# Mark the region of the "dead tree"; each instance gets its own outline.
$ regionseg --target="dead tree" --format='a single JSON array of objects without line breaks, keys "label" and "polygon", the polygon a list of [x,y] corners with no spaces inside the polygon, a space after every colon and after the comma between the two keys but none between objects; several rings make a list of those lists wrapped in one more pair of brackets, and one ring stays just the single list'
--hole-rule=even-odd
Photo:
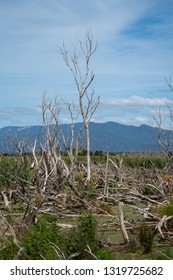
[{"label": "dead tree", "polygon": [[119,219],[120,227],[124,241],[125,243],[129,243],[129,237],[126,230],[124,222],[123,207],[124,203],[123,202],[119,202],[118,207]]},{"label": "dead tree", "polygon": [[[173,157],[173,152],[172,154],[173,146],[173,132],[172,134],[173,128],[173,109],[171,105],[165,100],[166,113],[161,111],[161,108],[158,109],[155,113],[153,117],[155,123],[157,127],[157,134],[158,144],[166,156],[168,160],[168,163]],[[173,94],[173,87],[171,78],[169,79],[165,78],[165,81],[166,85]],[[164,128],[166,125],[167,129]],[[169,128],[169,132],[167,131]]]},{"label": "dead tree", "polygon": [[[172,153],[171,153],[173,141],[172,136],[171,129],[169,135],[168,132],[165,128],[164,130],[165,117],[163,115],[163,111],[162,113],[161,108],[159,108],[155,113],[153,117],[155,123],[157,128],[157,136],[156,134],[158,145],[161,149],[169,161],[172,157]],[[170,119],[167,123],[171,124],[171,128],[172,130],[173,122],[173,114],[172,109],[169,105],[165,103],[166,106],[169,111],[168,114],[170,117]]]},{"label": "dead tree", "polygon": [[58,49],[63,58],[66,65],[71,72],[77,89],[79,100],[79,104],[80,112],[83,122],[85,130],[86,139],[87,159],[87,178],[86,182],[90,181],[91,176],[90,157],[90,142],[89,125],[93,115],[96,110],[99,103],[99,97],[95,97],[94,90],[89,95],[88,91],[90,87],[93,82],[95,76],[90,68],[91,63],[91,59],[93,55],[97,49],[97,43],[98,42],[94,43],[93,36],[91,30],[86,33],[85,43],[79,40],[79,51],[82,55],[82,59],[79,61],[79,53],[75,47],[72,55],[69,54],[63,42],[62,46]]},{"label": "dead tree", "polygon": [[[37,190],[39,192],[44,192],[48,193],[52,187],[59,191],[60,186],[68,185],[71,189],[77,200],[86,208],[88,208],[88,205],[84,197],[84,193],[79,190],[78,187],[77,177],[78,171],[77,167],[78,165],[78,143],[83,127],[82,125],[80,130],[76,133],[74,128],[76,119],[79,113],[74,107],[74,105],[64,101],[64,104],[68,110],[71,120],[71,122],[66,131],[63,130],[61,123],[61,118],[60,114],[61,110],[60,101],[57,96],[55,99],[49,99],[44,96],[42,102],[42,107],[43,129],[42,135],[43,141],[40,145],[41,155],[36,155],[36,141],[31,150],[33,158],[33,162],[31,166],[34,170],[35,174]],[[68,164],[63,158],[63,152],[66,151],[69,160]]]}]

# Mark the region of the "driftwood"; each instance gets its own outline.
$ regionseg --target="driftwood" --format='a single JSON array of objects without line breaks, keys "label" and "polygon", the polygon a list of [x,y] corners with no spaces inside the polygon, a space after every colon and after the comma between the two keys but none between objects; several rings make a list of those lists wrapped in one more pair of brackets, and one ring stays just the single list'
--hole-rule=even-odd
[{"label": "driftwood", "polygon": [[74,228],[75,226],[71,224],[65,224],[57,223],[56,225],[63,230],[68,229]]},{"label": "driftwood", "polygon": [[90,245],[87,245],[87,249],[84,250],[91,255],[94,259],[99,260],[95,254],[94,254],[89,246]]},{"label": "driftwood", "polygon": [[129,239],[125,226],[124,222],[123,207],[124,203],[123,202],[119,202],[118,208],[118,212],[119,216],[120,227],[124,240],[125,243],[129,243]]},{"label": "driftwood", "polygon": [[5,208],[9,210],[10,212],[11,208],[11,201],[9,201],[5,193],[3,192],[5,191],[1,191],[1,194],[3,198],[5,204]]},{"label": "driftwood", "polygon": [[161,228],[164,227],[166,227],[166,223],[171,219],[173,218],[173,216],[168,216],[164,215],[160,220],[156,226],[155,230],[158,230],[162,239],[166,238],[165,237],[163,233]]},{"label": "driftwood", "polygon": [[148,208],[143,208],[143,209],[133,205],[127,204],[125,204],[132,208],[138,210],[139,212],[144,214],[144,212],[146,216],[147,214],[147,216],[153,218],[151,219],[159,220],[159,218],[155,215],[151,213],[146,210]]}]

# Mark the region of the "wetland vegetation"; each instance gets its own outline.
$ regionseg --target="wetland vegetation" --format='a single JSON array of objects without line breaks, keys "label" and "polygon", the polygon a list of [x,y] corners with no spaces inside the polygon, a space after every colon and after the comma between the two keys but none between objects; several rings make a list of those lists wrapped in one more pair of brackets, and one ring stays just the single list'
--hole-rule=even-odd
[{"label": "wetland vegetation", "polygon": [[[1,215],[0,240],[0,259],[7,259],[173,259],[173,189],[172,160],[166,167],[167,159],[162,155],[145,153],[132,154],[98,155],[91,155],[91,163],[92,176],[90,182],[85,186],[86,175],[83,166],[76,174],[76,190],[73,189],[66,179],[62,181],[49,175],[45,186],[44,162],[39,166],[41,173],[39,178],[36,170],[32,167],[34,158],[32,154],[20,156],[0,156],[0,211]],[[128,236],[128,242],[124,237],[120,221],[119,204],[122,203],[123,218],[125,230]],[[78,161],[86,166],[86,156],[80,155]],[[67,155],[63,155],[64,162],[69,166],[69,159]],[[41,155],[35,155],[40,162]]]}]

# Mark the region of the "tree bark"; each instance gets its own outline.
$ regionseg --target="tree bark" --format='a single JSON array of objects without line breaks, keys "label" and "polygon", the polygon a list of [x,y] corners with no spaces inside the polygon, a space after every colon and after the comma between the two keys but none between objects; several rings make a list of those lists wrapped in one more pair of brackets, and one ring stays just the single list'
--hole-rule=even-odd
[{"label": "tree bark", "polygon": [[124,203],[123,202],[119,202],[118,208],[118,212],[119,216],[120,227],[122,234],[125,244],[128,243],[129,243],[129,239],[125,226],[124,222],[123,207]]}]

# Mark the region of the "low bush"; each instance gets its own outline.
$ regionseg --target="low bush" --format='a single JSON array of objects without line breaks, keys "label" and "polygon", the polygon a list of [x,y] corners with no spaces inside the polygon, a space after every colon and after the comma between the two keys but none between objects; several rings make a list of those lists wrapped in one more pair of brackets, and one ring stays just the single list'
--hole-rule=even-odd
[{"label": "low bush", "polygon": [[57,259],[58,257],[56,253],[51,246],[55,244],[59,243],[60,235],[58,229],[56,225],[56,220],[53,218],[45,216],[43,216],[38,222],[37,224],[31,227],[27,234],[23,237],[22,244],[24,248],[24,250],[28,259],[36,260],[43,259],[43,258],[48,260],[53,259]]},{"label": "low bush", "polygon": [[77,226],[76,228],[69,231],[64,238],[63,246],[62,250],[66,253],[67,257],[67,258],[74,259],[96,259],[94,258],[103,259],[113,259],[113,255],[111,251],[109,249],[101,248],[99,240],[97,234],[97,223],[94,217],[90,214],[86,214],[86,215],[81,216],[78,221]]},{"label": "low bush", "polygon": [[153,228],[148,226],[144,224],[145,225],[141,225],[141,227],[139,229],[139,240],[141,244],[144,249],[144,252],[142,253],[146,254],[151,253],[154,239],[154,232]]},{"label": "low bush", "polygon": [[[158,214],[159,212],[160,217],[165,216],[163,215],[169,216],[173,216],[173,201],[171,200],[169,201],[164,205],[162,206],[158,209],[157,210]],[[167,228],[170,232],[171,231],[173,230],[173,218],[169,220],[168,220],[167,224]]]},{"label": "low bush", "polygon": [[17,253],[18,255],[19,247],[13,242],[13,238],[12,237],[8,237],[5,241],[0,243],[0,260],[12,260],[16,259]]},{"label": "low bush", "polygon": [[173,214],[173,201],[168,201],[166,204],[159,208],[159,210],[158,210],[161,216],[165,215],[170,216],[172,216]]},{"label": "low bush", "polygon": [[159,260],[172,260],[173,258],[173,250],[172,252],[171,248],[167,248],[166,250],[162,252],[160,251],[157,252],[157,257],[156,255],[154,259]]},{"label": "low bush", "polygon": [[96,222],[94,218],[91,214],[87,214],[80,217],[77,223],[77,226],[64,234],[63,239],[63,245],[61,244],[62,249],[66,254],[68,258],[72,258],[73,254],[74,255],[74,259],[85,259],[87,254],[86,253],[87,244],[91,249],[95,249],[97,245],[97,241],[96,234],[97,233],[96,228]]},{"label": "low bush", "polygon": [[[56,224],[57,219],[47,216],[43,216],[38,220],[37,224],[30,227],[27,232],[23,235],[19,241],[20,248],[13,243],[12,237],[9,237],[6,243],[1,244],[0,255],[0,259],[19,259],[37,260],[44,259],[48,260],[65,259],[113,259],[113,253],[108,249],[103,248],[100,244],[97,234],[97,223],[92,214],[87,214],[80,217],[75,227],[69,230],[61,231],[58,228]],[[21,247],[22,249],[22,254],[18,254]]]}]

